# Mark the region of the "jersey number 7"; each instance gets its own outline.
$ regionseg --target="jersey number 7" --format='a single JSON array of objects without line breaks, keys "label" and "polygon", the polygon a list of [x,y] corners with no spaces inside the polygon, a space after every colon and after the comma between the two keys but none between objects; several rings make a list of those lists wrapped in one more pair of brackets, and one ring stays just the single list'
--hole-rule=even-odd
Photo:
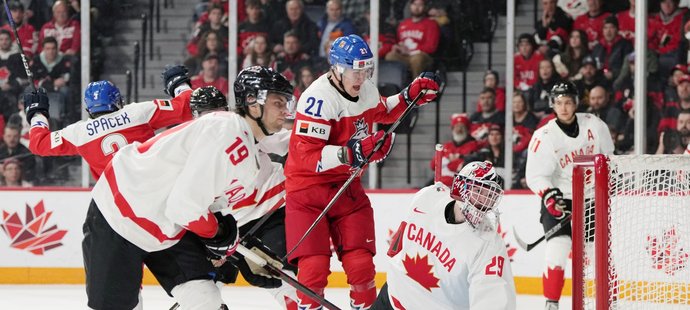
[{"label": "jersey number 7", "polygon": [[502,277],[504,262],[505,261],[504,257],[500,256],[493,256],[490,263],[486,265],[485,271],[485,275],[497,275],[500,277]]}]

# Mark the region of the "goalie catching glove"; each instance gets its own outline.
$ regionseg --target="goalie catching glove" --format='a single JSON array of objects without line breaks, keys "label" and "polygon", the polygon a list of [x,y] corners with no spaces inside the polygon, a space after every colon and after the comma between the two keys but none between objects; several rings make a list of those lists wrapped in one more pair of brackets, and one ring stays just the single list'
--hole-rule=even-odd
[{"label": "goalie catching glove", "polygon": [[546,209],[548,213],[556,219],[559,220],[563,219],[563,218],[572,211],[566,209],[567,206],[563,198],[563,193],[557,188],[552,188],[545,191],[542,197],[542,204]]},{"label": "goalie catching glove", "polygon": [[218,228],[215,236],[211,238],[207,238],[199,237],[200,239],[205,245],[210,255],[211,259],[219,260],[227,257],[233,254],[236,250],[239,243],[239,233],[236,220],[232,215],[223,216],[220,212],[216,212],[214,215],[218,223]]},{"label": "goalie catching glove", "polygon": [[387,135],[382,129],[371,135],[369,135],[361,139],[353,139],[347,142],[347,147],[342,148],[339,156],[342,163],[347,164],[355,168],[358,168],[364,165],[366,159],[374,150],[377,143],[382,143],[381,147],[371,156],[370,161],[372,163],[376,163],[386,158],[392,148],[395,137],[395,132]]},{"label": "goalie catching glove", "polygon": [[[228,257],[228,261],[233,265],[238,268],[245,280],[253,286],[264,288],[276,288],[282,286],[282,281],[271,273],[267,269],[253,261],[248,259],[238,252],[235,252],[232,256]],[[244,246],[263,259],[269,264],[278,269],[283,269],[283,264],[279,259],[269,248],[262,244],[260,240],[250,236]]]}]

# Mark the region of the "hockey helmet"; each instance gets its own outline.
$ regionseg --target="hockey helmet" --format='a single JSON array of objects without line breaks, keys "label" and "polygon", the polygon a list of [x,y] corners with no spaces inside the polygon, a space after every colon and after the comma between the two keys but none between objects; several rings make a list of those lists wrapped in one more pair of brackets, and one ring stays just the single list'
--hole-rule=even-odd
[{"label": "hockey helmet", "polygon": [[354,72],[360,72],[365,75],[366,78],[370,78],[373,74],[374,60],[374,56],[365,40],[357,35],[352,34],[347,36],[342,36],[333,41],[329,51],[329,62],[331,66],[336,68],[337,72],[343,74],[344,74],[348,68]]},{"label": "hockey helmet", "polygon": [[482,221],[486,213],[493,211],[499,203],[503,195],[503,180],[497,173],[492,163],[488,161],[475,161],[467,164],[459,173],[455,175],[451,188],[450,196],[462,204],[461,210],[465,218],[472,227],[477,228]]},{"label": "hockey helmet", "polygon": [[288,100],[288,110],[292,113],[294,106],[293,87],[287,79],[281,74],[274,71],[270,68],[262,66],[252,66],[244,69],[239,73],[234,83],[235,105],[237,112],[241,115],[247,114],[246,107],[258,103],[263,105],[269,93],[276,93],[285,96]]},{"label": "hockey helmet", "polygon": [[119,110],[123,104],[121,95],[119,90],[115,85],[108,81],[96,81],[88,84],[84,93],[86,108],[87,112],[91,115],[99,113],[108,113]]},{"label": "hockey helmet", "polygon": [[194,90],[190,98],[190,106],[194,119],[209,111],[228,111],[228,105],[227,98],[223,94],[223,93],[213,86],[204,86]]},{"label": "hockey helmet", "polygon": [[579,103],[579,93],[575,84],[569,81],[559,82],[554,85],[550,91],[549,96],[549,106],[552,108],[557,98],[563,96],[567,96],[572,98],[575,101],[576,107]]}]

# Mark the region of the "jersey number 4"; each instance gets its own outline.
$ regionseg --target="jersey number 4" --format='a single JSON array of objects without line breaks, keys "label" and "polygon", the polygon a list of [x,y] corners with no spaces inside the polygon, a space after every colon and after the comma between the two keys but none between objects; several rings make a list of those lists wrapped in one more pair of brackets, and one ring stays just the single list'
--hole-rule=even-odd
[{"label": "jersey number 4", "polygon": [[505,261],[504,257],[500,256],[493,256],[490,263],[486,265],[485,270],[485,275],[497,275],[502,278],[504,262]]}]

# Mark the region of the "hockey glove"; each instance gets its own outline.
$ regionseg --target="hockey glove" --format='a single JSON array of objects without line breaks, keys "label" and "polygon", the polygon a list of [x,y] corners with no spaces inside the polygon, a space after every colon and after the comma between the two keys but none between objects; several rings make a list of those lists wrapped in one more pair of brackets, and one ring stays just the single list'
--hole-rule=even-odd
[{"label": "hockey glove", "polygon": [[218,223],[218,229],[216,235],[211,238],[204,238],[200,237],[200,239],[206,246],[211,258],[216,260],[226,258],[234,253],[239,243],[239,234],[236,219],[231,215],[223,216],[219,211],[213,214],[216,218]]},{"label": "hockey glove", "polygon": [[416,106],[422,106],[430,102],[436,98],[436,93],[438,92],[440,80],[433,72],[423,72],[411,82],[402,92],[403,97],[408,105],[412,104],[414,99],[424,90],[427,92],[416,102]]},{"label": "hockey glove", "polygon": [[570,211],[566,209],[566,205],[563,198],[563,193],[557,188],[552,188],[545,191],[542,197],[542,203],[546,209],[548,213],[558,220],[563,219],[567,213],[570,213]]},{"label": "hockey glove", "polygon": [[164,87],[164,92],[171,97],[175,97],[175,89],[182,84],[186,84],[191,87],[191,82],[188,76],[188,70],[185,66],[179,65],[174,66],[166,66],[161,76],[163,81]]},{"label": "hockey glove", "polygon": [[[229,257],[228,261],[238,268],[242,275],[247,282],[254,286],[265,288],[276,288],[282,285],[282,281],[272,274],[265,268],[253,261],[236,252],[236,253]],[[282,269],[283,265],[277,256],[259,240],[252,237],[246,246],[246,247],[265,260],[269,264],[278,269]]]},{"label": "hockey glove", "polygon": [[376,163],[386,158],[388,155],[391,149],[395,139],[395,133],[388,134],[387,136],[383,130],[380,130],[372,135],[369,135],[361,139],[351,139],[347,144],[348,161],[346,163],[355,168],[358,168],[364,165],[365,160],[373,151],[377,143],[383,143],[379,149],[374,153],[370,159],[370,163]]},{"label": "hockey glove", "polygon": [[27,121],[30,122],[33,117],[36,113],[43,114],[46,118],[50,118],[49,113],[49,100],[45,88],[38,88],[35,92],[25,93],[23,97],[25,106],[26,106],[25,112]]}]

